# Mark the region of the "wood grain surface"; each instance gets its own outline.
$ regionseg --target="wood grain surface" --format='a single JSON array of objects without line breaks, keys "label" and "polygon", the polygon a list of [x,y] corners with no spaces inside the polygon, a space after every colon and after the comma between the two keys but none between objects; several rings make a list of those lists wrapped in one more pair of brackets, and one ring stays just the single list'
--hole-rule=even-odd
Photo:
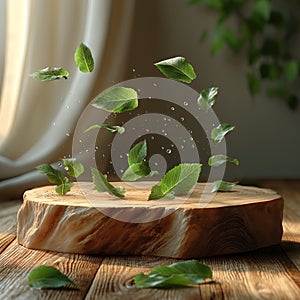
[{"label": "wood grain surface", "polygon": [[[278,244],[281,242],[282,233],[283,199],[275,191],[254,187],[236,186],[232,192],[213,194],[205,190],[206,184],[198,184],[189,197],[177,197],[171,200],[165,200],[147,201],[148,191],[130,186],[126,188],[128,197],[124,200],[111,196],[107,193],[99,193],[93,189],[93,185],[85,184],[86,190],[82,191],[77,184],[67,196],[58,195],[54,190],[53,185],[31,190],[25,193],[23,205],[18,214],[18,242],[22,245],[31,249],[48,250],[69,253],[109,255],[150,255],[177,258],[195,258],[244,252]],[[200,201],[205,199],[204,204]],[[144,222],[139,223],[138,219]]]},{"label": "wood grain surface", "polygon": [[[15,240],[16,212],[20,206],[21,202],[13,202],[14,206],[0,203],[1,222],[0,227],[0,244],[4,246],[0,250],[0,299],[12,299],[66,299],[70,300],[77,299],[169,299],[272,299],[300,299],[300,236],[299,232],[300,220],[300,181],[273,181],[263,182],[264,187],[273,188],[283,196],[285,201],[283,224],[284,232],[282,241],[279,245],[246,253],[206,258],[200,260],[212,267],[213,275],[213,282],[197,285],[193,287],[170,290],[154,289],[136,289],[133,283],[134,276],[141,272],[145,273],[155,266],[163,265],[179,261],[177,259],[142,256],[105,257],[97,256],[66,254],[54,252],[31,250],[19,245]],[[28,287],[27,280],[29,272],[36,266],[46,264],[55,266],[65,273],[78,285],[79,289],[62,288],[57,290],[33,290]],[[11,237],[9,242],[7,236]]]}]

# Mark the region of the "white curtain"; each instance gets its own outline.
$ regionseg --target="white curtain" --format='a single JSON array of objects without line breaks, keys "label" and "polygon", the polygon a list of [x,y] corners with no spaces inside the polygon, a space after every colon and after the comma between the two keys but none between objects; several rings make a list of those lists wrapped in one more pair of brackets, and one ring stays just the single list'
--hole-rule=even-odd
[{"label": "white curtain", "polygon": [[[128,45],[131,21],[133,14],[134,0],[5,0],[0,0],[1,21],[0,36],[1,45],[6,45],[0,51],[0,80],[1,86],[0,121],[0,200],[19,197],[24,190],[45,183],[45,179],[35,170],[36,166],[42,163],[52,163],[71,153],[71,137],[81,112],[92,99],[92,93],[99,92],[116,81],[122,79],[122,68],[124,64],[126,49]],[[95,71],[88,74],[82,73],[77,69],[73,61],[73,54],[77,46],[82,41],[91,49],[95,62]],[[28,75],[47,66],[57,67],[62,66],[70,72],[70,79],[44,83],[33,79]]]}]

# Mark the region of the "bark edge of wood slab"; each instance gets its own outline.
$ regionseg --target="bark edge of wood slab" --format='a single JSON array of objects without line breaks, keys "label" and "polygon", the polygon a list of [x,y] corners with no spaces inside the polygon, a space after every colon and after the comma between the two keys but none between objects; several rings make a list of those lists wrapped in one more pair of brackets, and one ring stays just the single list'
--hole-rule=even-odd
[{"label": "bark edge of wood slab", "polygon": [[[199,196],[204,194],[203,188],[205,184],[199,183],[187,201],[183,203],[176,209],[181,199],[146,201],[149,190],[140,190],[126,185],[128,199],[122,200],[111,196],[107,193],[99,193],[94,191],[91,184],[85,183],[85,188],[90,192],[89,196],[97,197],[100,206],[111,215],[117,216],[121,214],[133,222],[126,222],[110,217],[94,206],[86,198],[86,194],[75,184],[71,192],[64,196],[56,194],[54,186],[47,186],[26,191],[24,195],[24,201],[18,213],[17,237],[19,244],[32,249],[81,254],[93,254],[106,256],[125,255],[148,255],[177,258],[195,258],[244,252],[279,244],[283,234],[282,223],[284,202],[282,197],[272,190],[254,187],[238,186],[231,192],[219,193],[205,206],[199,205]],[[154,214],[160,216],[166,213],[165,217],[150,222],[134,223],[136,216],[143,216],[146,222],[149,216]]]}]

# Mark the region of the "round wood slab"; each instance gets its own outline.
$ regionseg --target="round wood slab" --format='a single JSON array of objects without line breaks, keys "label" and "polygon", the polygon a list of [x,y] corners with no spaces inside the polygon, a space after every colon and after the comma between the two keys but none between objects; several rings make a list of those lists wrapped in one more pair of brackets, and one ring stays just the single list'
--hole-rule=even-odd
[{"label": "round wood slab", "polygon": [[198,184],[188,199],[180,197],[170,200],[164,200],[146,201],[150,188],[138,188],[122,183],[114,183],[114,186],[126,185],[126,199],[120,199],[105,193],[99,193],[94,190],[91,183],[80,183],[75,185],[67,195],[61,196],[56,193],[54,186],[47,186],[27,191],[24,195],[24,202],[18,213],[18,224],[17,235],[19,243],[28,248],[80,254],[117,255],[151,255],[178,258],[194,258],[243,252],[273,245],[280,243],[282,235],[283,200],[277,193],[271,190],[252,187],[236,186],[232,192],[210,194],[205,188],[205,184]]}]

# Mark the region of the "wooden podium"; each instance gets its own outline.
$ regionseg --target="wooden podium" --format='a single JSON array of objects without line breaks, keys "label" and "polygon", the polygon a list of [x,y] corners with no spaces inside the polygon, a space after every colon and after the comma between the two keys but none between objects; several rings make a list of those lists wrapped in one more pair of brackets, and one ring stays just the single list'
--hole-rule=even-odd
[{"label": "wooden podium", "polygon": [[[189,198],[177,197],[171,200],[164,200],[146,201],[150,188],[137,189],[131,186],[126,186],[127,193],[125,199],[120,199],[105,193],[99,193],[94,190],[91,183],[76,183],[71,191],[67,195],[61,196],[56,193],[54,186],[47,186],[26,191],[24,195],[24,202],[18,213],[18,222],[17,237],[20,244],[28,248],[80,254],[93,254],[106,256],[125,255],[148,255],[179,258],[195,258],[244,252],[266,247],[280,243],[282,234],[283,198],[272,190],[253,187],[237,186],[230,192],[211,194],[205,190],[205,184],[198,183]],[[114,183],[115,186],[126,185],[125,183]]]}]

